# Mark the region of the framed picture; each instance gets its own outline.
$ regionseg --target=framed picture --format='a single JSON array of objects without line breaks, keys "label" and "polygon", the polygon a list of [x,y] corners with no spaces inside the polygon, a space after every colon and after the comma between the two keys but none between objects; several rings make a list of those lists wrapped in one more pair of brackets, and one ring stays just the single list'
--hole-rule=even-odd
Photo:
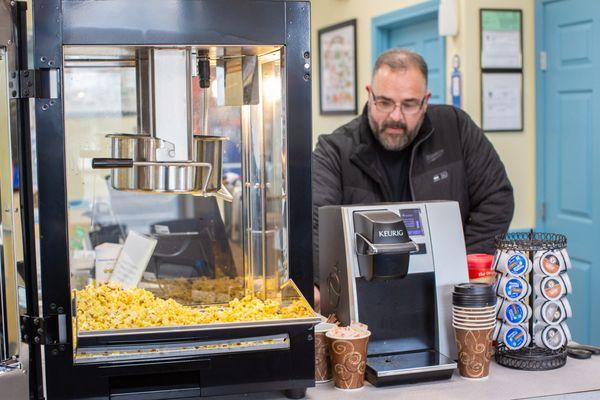
[{"label": "framed picture", "polygon": [[318,30],[319,52],[319,76],[320,114],[324,115],[345,114],[357,114],[357,79],[356,30],[356,19],[344,22]]},{"label": "framed picture", "polygon": [[523,64],[522,43],[522,11],[518,9],[480,9],[480,16],[481,38],[481,69],[522,69]]}]

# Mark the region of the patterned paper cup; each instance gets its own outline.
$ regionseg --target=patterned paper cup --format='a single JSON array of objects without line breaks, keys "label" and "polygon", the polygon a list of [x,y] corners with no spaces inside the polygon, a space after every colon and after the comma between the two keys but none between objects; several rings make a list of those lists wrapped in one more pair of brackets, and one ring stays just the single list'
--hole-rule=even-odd
[{"label": "patterned paper cup", "polygon": [[325,334],[331,329],[336,327],[336,325],[331,323],[322,322],[315,326],[315,379],[316,383],[322,383],[330,381],[332,378],[332,372],[329,354],[329,347]]},{"label": "patterned paper cup", "polygon": [[352,338],[341,338],[333,336],[331,330],[326,333],[329,344],[329,350],[333,374],[333,379],[335,387],[342,389],[357,389],[362,387],[364,383],[364,376],[366,367],[368,342],[371,333],[365,330],[363,336]]},{"label": "patterned paper cup", "polygon": [[486,378],[489,374],[489,366],[491,358],[493,354],[492,339],[493,328],[483,329],[463,329],[455,327],[455,336],[458,354],[458,366],[460,375],[466,378],[475,379],[479,379]]}]

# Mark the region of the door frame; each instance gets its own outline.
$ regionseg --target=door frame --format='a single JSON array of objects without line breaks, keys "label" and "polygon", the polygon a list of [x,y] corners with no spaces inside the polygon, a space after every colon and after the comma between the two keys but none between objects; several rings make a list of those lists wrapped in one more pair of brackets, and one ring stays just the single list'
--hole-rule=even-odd
[{"label": "door frame", "polygon": [[534,9],[535,19],[534,23],[535,27],[535,90],[536,104],[535,102],[536,142],[535,148],[536,154],[536,171],[535,175],[536,183],[536,212],[535,225],[534,229],[542,232],[546,230],[546,224],[542,214],[546,198],[546,186],[543,171],[545,171],[545,158],[544,154],[545,142],[545,107],[544,94],[546,90],[545,85],[545,71],[542,70],[540,53],[545,50],[545,46],[543,34],[544,30],[543,6],[547,3],[555,0],[535,0]]},{"label": "door frame", "polygon": [[[426,20],[432,17],[438,17],[439,6],[440,0],[429,0],[418,4],[393,11],[372,18],[371,22],[372,54],[372,66],[374,66],[376,59],[380,53],[389,47],[389,31],[401,26]],[[447,98],[446,91],[446,37],[441,37],[442,41],[443,57],[443,72],[441,75],[441,81],[443,89],[442,94],[442,102],[445,103]]]}]

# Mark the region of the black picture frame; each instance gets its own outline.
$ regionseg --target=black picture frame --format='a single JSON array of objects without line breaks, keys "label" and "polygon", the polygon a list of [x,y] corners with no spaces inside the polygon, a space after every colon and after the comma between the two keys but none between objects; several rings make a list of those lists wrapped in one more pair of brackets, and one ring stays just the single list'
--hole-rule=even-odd
[{"label": "black picture frame", "polygon": [[[523,68],[524,58],[523,35],[523,13],[522,9],[496,8],[481,8],[479,11],[479,22],[480,52],[479,56],[480,68],[480,86],[481,98],[480,102],[481,120],[481,126],[485,133],[504,132],[524,132],[524,75]],[[513,67],[484,67],[482,61],[484,36],[484,25],[483,20],[485,12],[512,13],[519,14],[519,27],[520,65]],[[484,126],[485,114],[485,107],[484,78],[484,74],[521,74],[520,101],[520,123],[518,129],[510,128],[491,129]]]},{"label": "black picture frame", "polygon": [[318,30],[319,76],[319,102],[321,115],[357,115],[358,104],[357,93],[357,58],[356,39],[357,35],[356,24],[356,18],[339,23]]}]

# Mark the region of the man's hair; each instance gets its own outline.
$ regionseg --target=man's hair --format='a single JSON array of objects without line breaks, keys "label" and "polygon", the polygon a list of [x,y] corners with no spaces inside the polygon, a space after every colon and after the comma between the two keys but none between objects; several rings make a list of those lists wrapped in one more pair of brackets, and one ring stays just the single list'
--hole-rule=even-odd
[{"label": "man's hair", "polygon": [[423,75],[427,85],[428,77],[428,66],[422,56],[415,52],[404,48],[394,48],[384,52],[378,56],[373,71],[373,77],[381,67],[385,65],[395,71],[400,70],[404,71],[410,68],[417,68]]}]

